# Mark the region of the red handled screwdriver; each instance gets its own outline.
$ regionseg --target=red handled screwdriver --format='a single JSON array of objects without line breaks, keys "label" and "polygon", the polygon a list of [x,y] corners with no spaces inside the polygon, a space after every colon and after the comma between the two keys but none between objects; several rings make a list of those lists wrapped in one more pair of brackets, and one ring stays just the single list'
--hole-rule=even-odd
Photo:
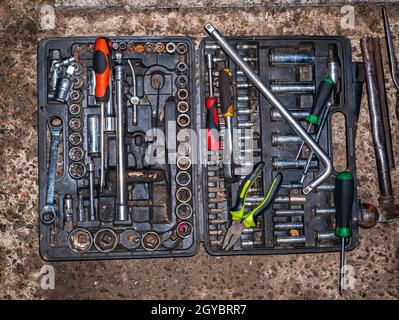
[{"label": "red handled screwdriver", "polygon": [[207,115],[206,119],[207,141],[208,151],[215,151],[220,149],[220,127],[218,114],[217,107],[218,103],[218,99],[214,96],[213,85],[213,76],[212,72],[213,68],[213,58],[212,54],[207,54],[206,57],[207,58],[208,76],[209,94],[206,98],[206,103]]},{"label": "red handled screwdriver", "polygon": [[110,40],[104,37],[100,37],[95,40],[93,59],[93,69],[95,73],[95,95],[96,101],[101,107],[101,124],[100,147],[101,151],[100,160],[100,191],[105,184],[105,175],[104,171],[105,163],[105,140],[104,133],[105,111],[106,104],[109,102],[110,96],[110,91],[111,63],[112,63],[111,56],[111,52],[112,44]]}]

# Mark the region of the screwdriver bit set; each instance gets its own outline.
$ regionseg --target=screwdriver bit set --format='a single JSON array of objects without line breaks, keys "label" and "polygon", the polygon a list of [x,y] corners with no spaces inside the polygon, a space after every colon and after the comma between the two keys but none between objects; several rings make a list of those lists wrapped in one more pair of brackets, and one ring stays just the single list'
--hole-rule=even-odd
[{"label": "screwdriver bit set", "polygon": [[[243,59],[287,108],[295,119],[303,125],[333,161],[333,174],[313,191],[305,194],[302,189],[325,169],[325,163],[314,156],[309,147],[284,119],[284,115],[265,98],[248,78],[245,72],[210,38],[202,39],[198,51],[189,37],[77,37],[46,39],[40,42],[38,48],[39,184],[40,252],[45,260],[78,260],[165,257],[195,255],[202,241],[209,253],[215,255],[291,253],[338,251],[340,242],[334,233],[335,218],[334,181],[339,171],[355,172],[354,144],[356,121],[356,105],[352,87],[356,81],[350,43],[346,38],[325,36],[259,37],[240,36],[226,38]],[[345,248],[353,249],[358,243],[358,219],[360,212],[355,186],[352,220],[352,235]],[[334,142],[338,130],[345,132],[345,141]],[[334,120],[334,114],[342,114],[341,123]],[[345,164],[340,168],[335,164],[342,158]],[[321,100],[320,108],[314,107]]]}]

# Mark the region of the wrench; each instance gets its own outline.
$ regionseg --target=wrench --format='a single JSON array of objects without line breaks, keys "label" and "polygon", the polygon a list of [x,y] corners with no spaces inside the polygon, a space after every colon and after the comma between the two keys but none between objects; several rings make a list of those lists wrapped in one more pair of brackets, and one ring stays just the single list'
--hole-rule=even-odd
[{"label": "wrench", "polygon": [[61,118],[55,116],[48,119],[48,125],[50,132],[50,150],[48,171],[47,182],[47,186],[46,203],[40,214],[40,218],[43,224],[50,225],[55,221],[56,217],[56,213],[54,207],[54,197],[56,174],[56,169],[58,157],[58,151],[60,136],[62,129],[62,122]]}]

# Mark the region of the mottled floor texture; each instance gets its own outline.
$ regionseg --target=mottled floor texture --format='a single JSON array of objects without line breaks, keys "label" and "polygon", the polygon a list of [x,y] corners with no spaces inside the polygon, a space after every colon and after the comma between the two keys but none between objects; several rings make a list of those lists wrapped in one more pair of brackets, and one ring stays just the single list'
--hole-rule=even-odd
[{"label": "mottled floor texture", "polygon": [[[355,6],[355,29],[342,29],[340,7],[273,9],[262,7],[240,9],[233,8],[134,10],[128,5],[107,11],[91,9],[66,9],[62,6],[56,6],[56,29],[48,31],[40,29],[40,10],[45,1],[7,0],[0,3],[0,46],[2,54],[0,58],[0,242],[0,298],[49,299],[90,299],[131,298],[207,299],[225,298],[248,299],[341,299],[337,292],[338,266],[338,254],[288,255],[281,256],[215,257],[208,255],[202,247],[196,257],[173,259],[51,263],[56,272],[55,290],[44,290],[39,287],[39,271],[47,263],[40,258],[38,250],[37,144],[36,57],[36,45],[38,40],[49,37],[84,35],[188,35],[198,42],[204,36],[203,25],[210,20],[225,34],[285,35],[298,34],[335,34],[348,36],[352,42],[354,60],[361,60],[359,38],[366,35],[382,36],[383,28],[379,7],[373,6]],[[342,299],[399,299],[399,222],[360,231],[361,246],[347,254],[347,262],[355,268],[355,290],[348,291]],[[378,189],[366,99],[363,99],[357,142],[358,191],[360,199],[377,204]],[[399,126],[394,114],[394,91],[387,68],[386,75],[397,169],[393,173],[396,201],[399,202]],[[399,6],[388,6],[395,44],[399,46]]]}]

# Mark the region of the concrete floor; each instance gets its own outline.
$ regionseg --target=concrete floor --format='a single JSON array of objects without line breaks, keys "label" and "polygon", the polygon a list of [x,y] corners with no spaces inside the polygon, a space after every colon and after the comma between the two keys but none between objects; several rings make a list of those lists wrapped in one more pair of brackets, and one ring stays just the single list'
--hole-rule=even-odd
[{"label": "concrete floor", "polygon": [[[134,9],[128,5],[107,10],[85,9],[65,9],[62,5],[56,7],[56,29],[47,31],[40,28],[40,8],[49,1],[7,0],[0,3],[0,80],[2,87],[0,94],[0,178],[0,298],[49,299],[95,299],[127,298],[212,299],[333,299],[340,298],[337,292],[339,254],[230,257],[212,257],[201,247],[196,257],[173,259],[50,263],[55,269],[55,290],[40,289],[40,269],[46,264],[38,253],[37,144],[36,57],[36,45],[38,40],[49,37],[84,35],[189,35],[197,44],[204,35],[203,25],[210,20],[225,34],[289,35],[294,34],[335,34],[348,36],[352,42],[354,60],[361,60],[359,38],[366,35],[382,36],[383,28],[379,8],[375,6],[355,6],[355,29],[342,29],[340,7],[273,9],[262,7],[247,8],[169,9],[158,10]],[[360,231],[361,246],[347,254],[347,261],[355,270],[355,289],[347,292],[342,299],[399,299],[399,222]],[[366,100],[364,98],[357,137],[358,194],[362,200],[377,204],[378,188]],[[386,76],[397,167],[393,174],[396,201],[399,202],[399,127],[394,112],[394,92],[388,70]],[[395,44],[398,44],[399,24],[399,6],[388,6]]]}]

